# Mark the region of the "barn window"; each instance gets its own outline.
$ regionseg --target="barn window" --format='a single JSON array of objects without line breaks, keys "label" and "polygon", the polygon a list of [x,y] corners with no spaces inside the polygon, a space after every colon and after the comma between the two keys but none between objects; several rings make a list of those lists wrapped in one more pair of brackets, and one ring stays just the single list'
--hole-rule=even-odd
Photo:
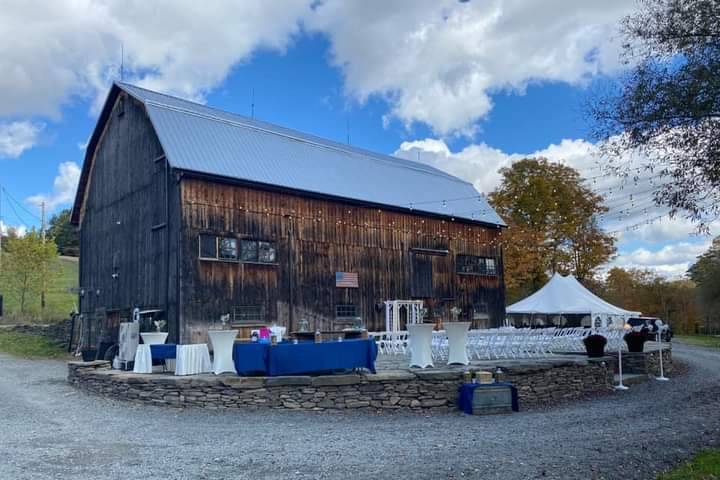
[{"label": "barn window", "polygon": [[489,275],[495,275],[497,274],[496,263],[494,258],[487,258],[485,259],[486,269],[486,273]]},{"label": "barn window", "polygon": [[218,257],[217,246],[217,236],[211,235],[201,234],[199,237],[199,257],[207,259],[215,259]]},{"label": "barn window", "polygon": [[459,274],[482,275],[497,275],[497,270],[496,263],[494,258],[490,258],[468,255],[456,255],[456,270]]},{"label": "barn window", "polygon": [[274,242],[262,241],[245,239],[241,241],[241,254],[240,259],[244,262],[272,263],[276,263],[276,250]]},{"label": "barn window", "polygon": [[341,304],[336,306],[336,318],[352,318],[357,317],[357,306],[352,304]]},{"label": "barn window", "polygon": [[232,324],[235,325],[256,325],[264,322],[263,321],[262,306],[258,305],[246,305],[242,306],[237,306],[233,308]]},{"label": "barn window", "polygon": [[276,261],[276,253],[274,245],[270,242],[259,241],[258,244],[258,261],[266,263],[272,263]]},{"label": "barn window", "polygon": [[237,239],[228,237],[224,237],[219,239],[219,258],[227,260],[237,260],[238,256],[238,244]]}]

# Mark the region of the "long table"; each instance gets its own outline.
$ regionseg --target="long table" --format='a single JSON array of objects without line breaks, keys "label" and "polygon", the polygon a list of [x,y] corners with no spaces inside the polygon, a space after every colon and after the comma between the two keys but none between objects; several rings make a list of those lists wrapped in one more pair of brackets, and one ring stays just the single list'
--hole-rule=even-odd
[{"label": "long table", "polygon": [[237,373],[241,375],[252,375],[275,376],[321,373],[345,369],[366,368],[375,374],[375,361],[377,354],[377,348],[374,340],[347,340],[340,342],[336,341],[319,343],[309,342],[300,342],[296,344],[291,342],[283,342],[276,345],[272,345],[265,343],[235,343],[233,350],[233,359]]}]

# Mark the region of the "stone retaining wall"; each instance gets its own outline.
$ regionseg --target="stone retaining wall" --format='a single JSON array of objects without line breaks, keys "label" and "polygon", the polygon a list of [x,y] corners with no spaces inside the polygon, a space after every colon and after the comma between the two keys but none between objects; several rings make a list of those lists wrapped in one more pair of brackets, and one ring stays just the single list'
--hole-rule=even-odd
[{"label": "stone retaining wall", "polygon": [[[111,370],[108,362],[69,362],[68,381],[78,388],[113,398],[142,403],[178,407],[194,406],[212,409],[233,409],[253,407],[317,410],[367,409],[388,410],[451,410],[456,408],[458,388],[462,381],[462,370],[431,370],[421,371],[395,370],[363,375],[355,374],[320,376],[252,377],[201,375],[184,377],[162,374],[145,375]],[[542,361],[506,367],[507,380],[515,384],[518,390],[521,409],[540,407],[611,390],[613,365],[611,358],[593,360],[561,361]]]},{"label": "stone retaining wall", "polygon": [[67,349],[71,340],[72,319],[69,318],[64,320],[59,321],[48,324],[26,324],[0,325],[0,329],[8,331],[48,337],[62,348]]},{"label": "stone retaining wall", "polygon": [[[638,353],[623,352],[622,357],[623,373],[630,374],[644,374],[654,376],[659,376],[660,372],[659,355],[660,351],[656,349],[651,350]],[[672,372],[673,368],[672,355],[672,350],[670,345],[663,345],[663,368],[666,375]]]}]

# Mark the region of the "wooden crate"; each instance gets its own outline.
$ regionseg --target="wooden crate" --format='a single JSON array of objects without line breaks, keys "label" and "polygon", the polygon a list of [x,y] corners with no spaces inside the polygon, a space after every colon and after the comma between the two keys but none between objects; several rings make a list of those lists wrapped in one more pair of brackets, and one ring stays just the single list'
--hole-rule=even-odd
[{"label": "wooden crate", "polygon": [[510,386],[498,386],[475,388],[472,401],[472,410],[474,415],[500,414],[507,413],[512,413],[512,394]]}]

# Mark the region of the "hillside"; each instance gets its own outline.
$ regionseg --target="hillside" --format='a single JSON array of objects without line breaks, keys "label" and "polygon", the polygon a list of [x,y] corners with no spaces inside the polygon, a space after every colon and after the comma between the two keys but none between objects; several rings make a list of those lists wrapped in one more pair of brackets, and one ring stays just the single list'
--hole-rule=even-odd
[{"label": "hillside", "polygon": [[[46,298],[46,309],[44,317],[44,321],[56,320],[66,318],[73,309],[77,302],[77,294],[69,292],[68,288],[74,288],[78,286],[78,259],[74,257],[58,257],[57,265],[61,273],[55,282],[48,286]],[[4,316],[0,319],[2,323],[14,322],[19,308],[18,299],[1,291],[4,296]],[[40,297],[31,299],[28,303],[28,314],[36,320],[40,319],[41,310]]]}]

